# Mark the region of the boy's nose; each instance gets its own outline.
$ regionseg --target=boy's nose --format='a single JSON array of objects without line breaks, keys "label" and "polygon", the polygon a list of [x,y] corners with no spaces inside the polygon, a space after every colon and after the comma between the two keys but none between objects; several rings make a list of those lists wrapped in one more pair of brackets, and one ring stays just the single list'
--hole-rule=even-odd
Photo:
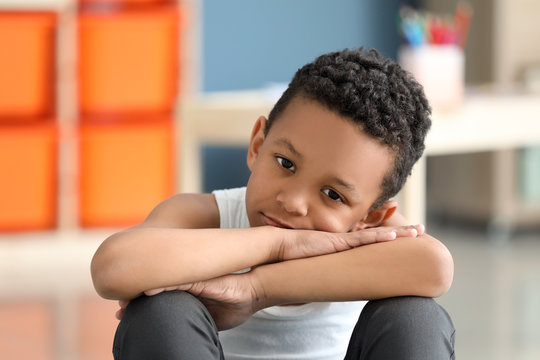
[{"label": "boy's nose", "polygon": [[308,198],[304,191],[300,190],[292,190],[290,191],[283,191],[278,194],[277,200],[288,213],[298,216],[306,216],[308,213]]}]

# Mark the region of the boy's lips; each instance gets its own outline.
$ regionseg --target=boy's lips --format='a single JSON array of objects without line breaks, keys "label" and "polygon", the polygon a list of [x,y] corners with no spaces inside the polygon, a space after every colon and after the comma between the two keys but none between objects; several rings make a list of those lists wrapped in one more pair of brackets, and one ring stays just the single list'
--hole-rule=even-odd
[{"label": "boy's lips", "polygon": [[285,223],[273,218],[268,216],[263,213],[261,213],[263,219],[263,223],[266,225],[271,226],[282,228],[291,229],[293,229],[293,227]]}]

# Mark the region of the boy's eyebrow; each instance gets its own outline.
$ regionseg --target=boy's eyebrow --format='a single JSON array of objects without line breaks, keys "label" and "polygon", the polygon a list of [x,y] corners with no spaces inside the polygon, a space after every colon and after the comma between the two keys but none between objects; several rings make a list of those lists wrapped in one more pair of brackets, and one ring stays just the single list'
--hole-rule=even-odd
[{"label": "boy's eyebrow", "polygon": [[296,156],[300,158],[304,157],[303,156],[294,146],[288,139],[284,138],[280,138],[276,140],[275,143],[279,145],[282,145],[288,148],[288,150]]},{"label": "boy's eyebrow", "polygon": [[358,195],[358,193],[357,189],[354,185],[349,183],[338,177],[333,177],[333,181],[345,188],[355,195]]}]

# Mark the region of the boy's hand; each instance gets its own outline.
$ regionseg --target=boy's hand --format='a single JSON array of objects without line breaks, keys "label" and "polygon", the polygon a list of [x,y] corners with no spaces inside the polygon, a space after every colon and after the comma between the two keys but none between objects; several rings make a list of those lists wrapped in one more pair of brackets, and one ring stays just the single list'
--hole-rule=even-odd
[{"label": "boy's hand", "polygon": [[[224,330],[232,328],[241,324],[247,320],[251,315],[262,308],[262,305],[257,294],[256,288],[253,284],[253,278],[247,273],[243,274],[238,274],[228,275],[213,279],[189,284],[166,287],[149,290],[144,292],[145,295],[150,296],[156,295],[164,291],[168,291],[179,290],[186,291],[197,297],[207,308],[214,320],[219,330]],[[116,319],[121,320],[122,316],[129,301],[120,299],[119,304],[120,308],[116,313]]]},{"label": "boy's hand", "polygon": [[[150,296],[156,295],[164,291],[181,290],[186,291],[195,296],[205,305],[217,326],[218,330],[225,330],[230,329],[241,324],[251,317],[253,314],[263,308],[262,303],[257,295],[257,292],[253,277],[248,273],[242,274],[228,275],[213,279],[189,284],[173,286],[145,291],[145,295]],[[116,312],[116,318],[120,320],[129,301],[121,300],[118,303],[121,309]]]},{"label": "boy's hand", "polygon": [[424,225],[409,225],[405,226],[395,226],[375,227],[347,233],[332,233],[320,231],[304,230],[289,230],[279,250],[278,261],[282,261],[321,255],[333,253],[348,250],[356,247],[380,242],[391,241],[399,237],[415,237],[424,234]]},{"label": "boy's hand", "polygon": [[197,297],[206,307],[210,313],[219,330],[226,330],[238,326],[247,320],[254,313],[262,308],[262,302],[257,294],[256,286],[253,282],[254,278],[248,273],[223,276],[215,279],[177,286],[176,289],[186,291]]}]

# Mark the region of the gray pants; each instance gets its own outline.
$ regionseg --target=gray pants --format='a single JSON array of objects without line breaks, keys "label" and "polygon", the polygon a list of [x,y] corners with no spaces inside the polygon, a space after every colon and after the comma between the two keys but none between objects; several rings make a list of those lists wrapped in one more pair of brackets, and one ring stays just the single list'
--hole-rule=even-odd
[{"label": "gray pants", "polygon": [[[116,360],[180,359],[203,360],[224,359],[223,353],[214,321],[205,307],[197,298],[185,292],[179,291],[170,291],[150,297],[143,296],[130,302],[117,329],[113,347],[113,353]],[[454,350],[454,337],[455,331],[449,314],[432,299],[417,297],[397,297],[367,302],[362,312],[351,337],[345,360],[389,359],[394,360],[442,360],[455,359]]]}]

